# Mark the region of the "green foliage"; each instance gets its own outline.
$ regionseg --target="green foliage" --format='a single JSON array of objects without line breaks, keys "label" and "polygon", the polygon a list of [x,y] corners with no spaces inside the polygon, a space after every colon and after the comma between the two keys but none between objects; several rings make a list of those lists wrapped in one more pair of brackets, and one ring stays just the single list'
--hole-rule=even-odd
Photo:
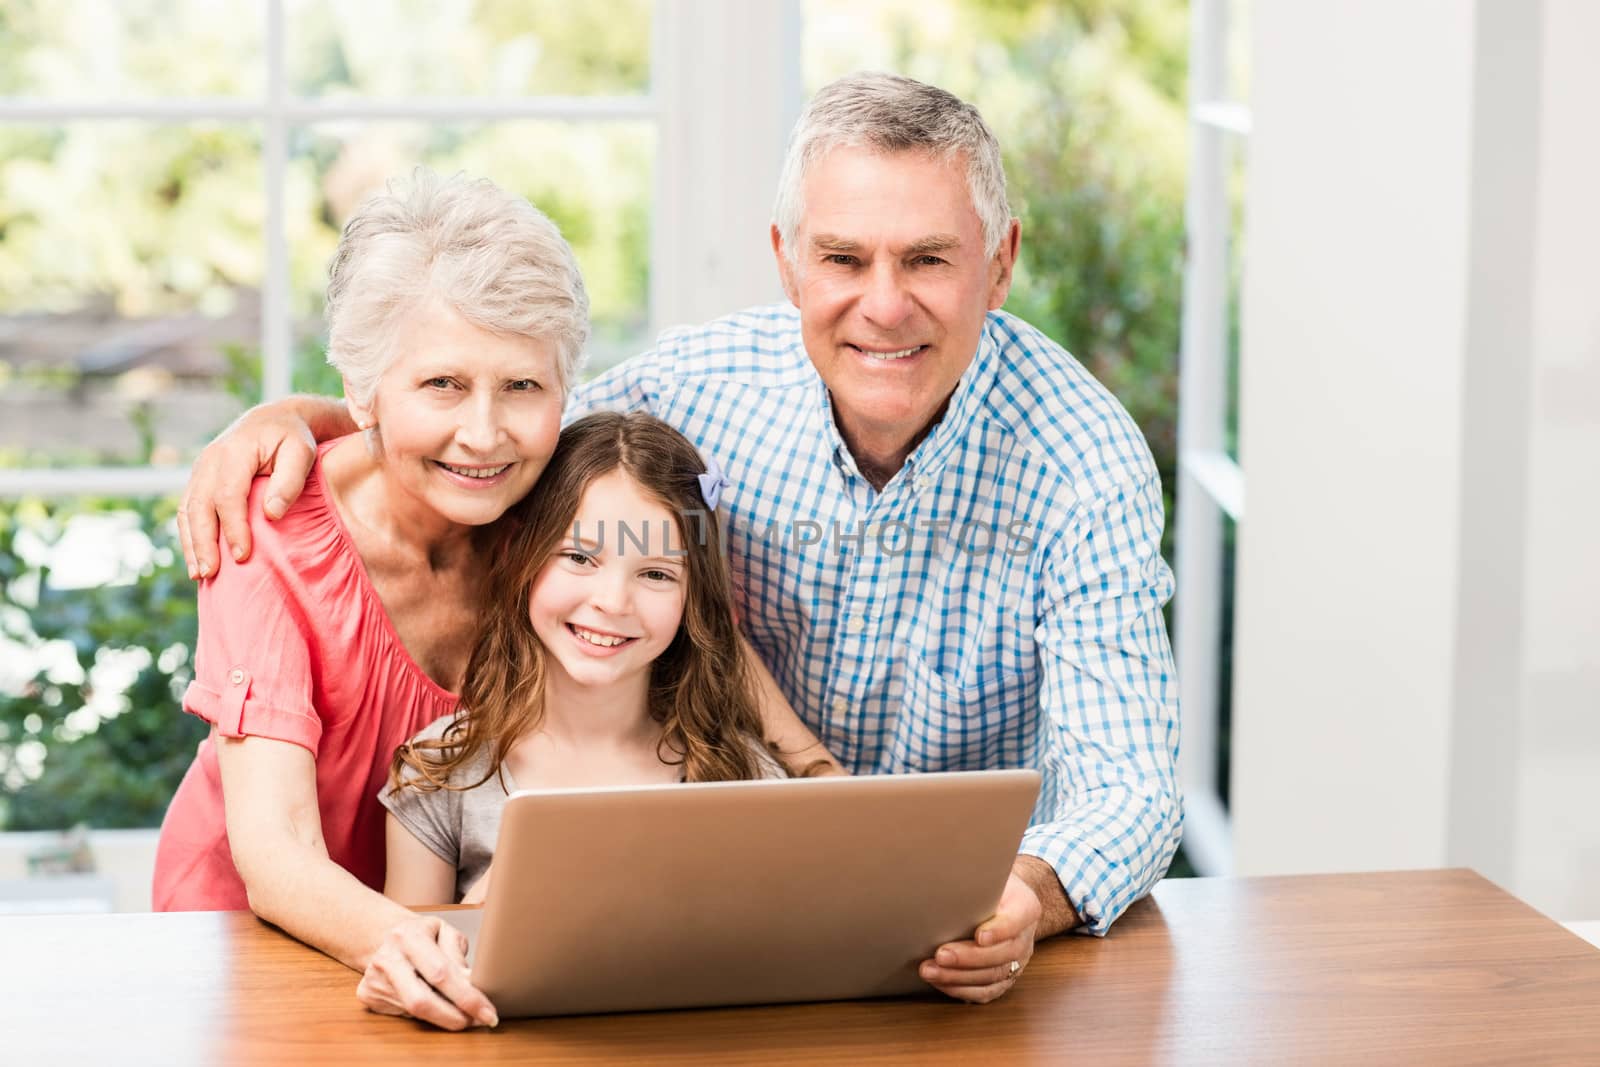
[{"label": "green foliage", "polygon": [[[61,503],[0,500],[0,829],[58,828],[80,822],[102,827],[156,825],[205,728],[178,706],[190,674],[196,626],[194,588],[182,573],[168,501],[84,500]],[[264,268],[259,134],[250,123],[79,122],[0,125],[0,315],[101,311],[112,333],[145,320],[197,312],[247,323]],[[467,169],[528,197],[562,225],[581,261],[592,302],[597,348],[634,349],[645,326],[655,128],[650,121],[593,124],[516,120],[493,122],[299,126],[291,130],[285,196],[296,389],[337,396],[342,384],[325,359],[319,324],[327,266],[345,219],[364,195],[421,161],[444,173]],[[649,89],[650,0],[630,0],[597,8],[554,0],[491,0],[444,6],[409,0],[331,0],[295,14],[289,73],[297,93],[382,96],[643,93]],[[206,0],[0,0],[0,93],[62,97],[256,93],[262,87],[258,25]],[[146,563],[106,584],[74,589],[42,563],[76,520],[101,521],[109,512],[126,515],[151,548]],[[175,439],[150,400],[119,388],[126,401],[109,406],[133,428],[132,445],[113,454],[80,441],[0,450],[0,465],[147,464],[161,445],[185,458],[198,442]],[[65,363],[0,363],[0,382],[59,395],[81,388],[107,388]],[[223,369],[211,384],[248,404],[260,399],[260,355],[254,343],[219,343]]]},{"label": "green foliage", "polygon": [[[1184,236],[1184,85],[1186,30],[1183,4],[1081,0],[1065,7],[1027,6],[1052,13],[1009,46],[1019,66],[1028,71],[1022,115],[1002,141],[1024,235],[1021,272],[1009,307],[1062,343],[1123,402],[1149,440],[1165,489],[1167,513],[1172,514],[1176,476],[1178,376]],[[1166,532],[1169,559],[1173,528]]]},{"label": "green foliage", "polygon": [[1122,401],[1146,435],[1162,476],[1168,514],[1172,513],[1176,469],[1178,380],[1184,233],[1182,175],[1162,174],[1140,164],[1137,151],[1113,152],[1112,116],[1104,101],[1061,96],[1038,101],[1033,122],[1008,144],[1007,161],[1025,237],[1020,273],[1008,307],[1062,343]]},{"label": "green foliage", "polygon": [[[179,711],[179,700],[190,678],[196,627],[195,590],[183,570],[169,500],[85,500],[64,506],[27,499],[0,503],[0,641],[12,662],[31,660],[46,646],[55,656],[12,691],[0,690],[0,830],[55,829],[81,822],[100,827],[156,826],[206,730],[203,723]],[[47,546],[57,544],[73,516],[124,511],[150,543],[150,560],[126,581],[81,589],[55,589],[48,564],[28,562],[17,541],[25,533]],[[132,675],[120,697],[96,692],[96,681],[118,673]]]},{"label": "green foliage", "polygon": [[478,0],[443,4],[428,0],[325,0],[296,10],[288,73],[293,91],[323,96],[351,92],[369,95],[474,96],[533,94],[626,94],[648,92],[652,0],[608,0],[603,4],[583,4],[562,0]]}]

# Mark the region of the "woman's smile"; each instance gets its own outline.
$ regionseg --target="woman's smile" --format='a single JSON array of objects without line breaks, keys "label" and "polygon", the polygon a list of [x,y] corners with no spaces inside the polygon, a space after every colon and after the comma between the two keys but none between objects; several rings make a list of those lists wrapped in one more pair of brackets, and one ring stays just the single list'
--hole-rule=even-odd
[{"label": "woman's smile", "polygon": [[517,463],[511,462],[489,465],[468,465],[447,463],[440,460],[429,460],[431,464],[452,484],[470,490],[480,490],[499,487],[511,478]]}]

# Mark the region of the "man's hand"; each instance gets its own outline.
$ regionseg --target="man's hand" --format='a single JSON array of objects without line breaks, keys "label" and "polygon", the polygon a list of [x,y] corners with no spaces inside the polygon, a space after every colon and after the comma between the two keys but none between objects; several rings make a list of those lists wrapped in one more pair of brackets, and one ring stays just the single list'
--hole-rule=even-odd
[{"label": "man's hand", "polygon": [[941,945],[932,959],[923,961],[919,973],[924,980],[947,995],[974,1003],[989,1003],[1009,991],[1032,957],[1035,941],[1077,925],[1077,917],[1048,864],[1031,856],[1018,856],[993,916],[978,927],[973,939]]},{"label": "man's hand", "polygon": [[923,961],[918,974],[931,985],[952,997],[974,1003],[988,1003],[998,998],[1011,988],[1032,955],[1036,928],[1042,913],[1039,897],[1013,872],[1008,879],[994,916],[978,927],[974,939],[944,944],[938,948],[933,959]]},{"label": "man's hand", "polygon": [[[271,475],[264,503],[266,518],[278,519],[299,496],[317,452],[311,426],[293,399],[252,408],[203,450],[193,466],[177,516],[180,538],[190,578],[206,578],[216,573],[220,562],[218,527],[232,557],[238,562],[247,558],[252,548],[246,509],[252,480],[259,474]],[[334,401],[318,400],[324,410]]]}]

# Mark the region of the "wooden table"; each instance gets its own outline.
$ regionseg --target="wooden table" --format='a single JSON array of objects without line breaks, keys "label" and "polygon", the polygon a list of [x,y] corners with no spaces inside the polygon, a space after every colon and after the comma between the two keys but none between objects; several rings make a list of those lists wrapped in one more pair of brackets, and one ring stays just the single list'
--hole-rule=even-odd
[{"label": "wooden table", "polygon": [[536,1020],[508,1020],[497,1030],[448,1035],[413,1022],[368,1015],[355,1001],[356,975],[243,913],[0,918],[0,1064],[155,1063],[579,1063],[621,1062],[806,1064],[995,1063],[1600,1063],[1600,952],[1469,870],[1352,875],[1166,881],[1127,914],[1105,940],[1068,936],[1043,944],[1014,991],[996,1004],[976,1008],[934,998]]}]

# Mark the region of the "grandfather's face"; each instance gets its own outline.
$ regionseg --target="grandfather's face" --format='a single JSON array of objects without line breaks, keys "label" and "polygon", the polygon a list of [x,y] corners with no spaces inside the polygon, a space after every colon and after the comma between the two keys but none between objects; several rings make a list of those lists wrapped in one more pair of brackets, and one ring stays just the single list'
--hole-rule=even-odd
[{"label": "grandfather's face", "polygon": [[1014,222],[996,256],[985,257],[982,229],[967,184],[964,158],[941,160],[916,152],[885,154],[863,148],[841,147],[829,151],[810,169],[803,186],[803,210],[791,267],[775,226],[772,238],[787,294],[800,311],[803,338],[809,356],[830,391],[840,428],[851,446],[882,452],[906,448],[936,419],[975,354],[987,311],[1002,306],[1008,292],[1018,239]]}]

